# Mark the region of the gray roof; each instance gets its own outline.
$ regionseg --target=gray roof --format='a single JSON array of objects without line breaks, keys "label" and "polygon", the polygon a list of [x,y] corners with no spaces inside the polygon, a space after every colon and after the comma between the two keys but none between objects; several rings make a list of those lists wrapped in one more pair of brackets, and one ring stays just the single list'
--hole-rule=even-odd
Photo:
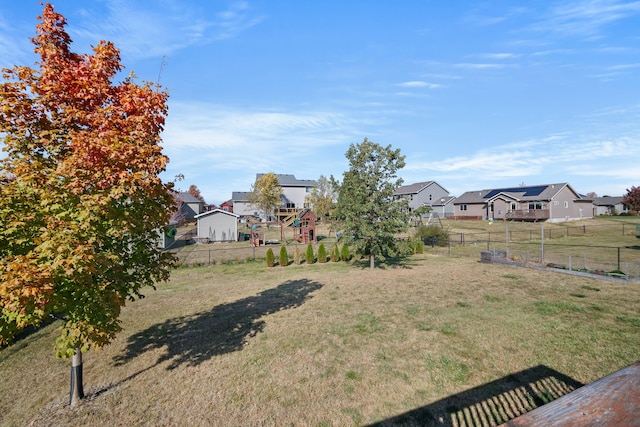
[{"label": "gray roof", "polygon": [[250,192],[232,192],[232,196],[231,201],[247,201],[248,199],[248,194],[249,196]]},{"label": "gray roof", "polygon": [[579,194],[572,189],[567,183],[558,183],[552,184],[504,188],[488,189],[476,191],[469,191],[464,193],[456,199],[455,204],[474,204],[485,203],[498,195],[503,195],[519,201],[548,201],[553,199],[553,197],[565,187],[569,187],[579,200]]},{"label": "gray roof", "polygon": [[438,199],[438,200],[431,203],[431,206],[444,206],[448,204],[456,198],[455,196],[449,196]]},{"label": "gray roof", "polygon": [[617,197],[609,196],[606,196],[602,197],[597,197],[593,199],[593,204],[597,206],[613,206],[618,204],[622,204],[623,197],[621,196]]},{"label": "gray roof", "polygon": [[181,192],[179,195],[183,203],[204,203],[203,201],[199,199],[187,192]]},{"label": "gray roof", "polygon": [[[275,174],[278,179],[279,185],[283,187],[312,187],[316,185],[316,180],[302,180],[296,179],[294,175],[286,174]],[[256,180],[266,174],[256,174]]]},{"label": "gray roof", "polygon": [[394,195],[417,194],[425,188],[434,183],[434,181],[427,181],[425,182],[421,182],[408,185],[404,185],[399,187],[395,190]]}]

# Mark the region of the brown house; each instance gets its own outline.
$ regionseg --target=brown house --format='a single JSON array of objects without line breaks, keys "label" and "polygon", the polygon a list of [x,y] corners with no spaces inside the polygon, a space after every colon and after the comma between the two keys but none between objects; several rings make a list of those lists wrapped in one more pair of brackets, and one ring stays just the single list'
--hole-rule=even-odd
[{"label": "brown house", "polygon": [[454,217],[462,219],[487,219],[492,220],[503,219],[527,221],[546,221],[557,222],[592,217],[592,201],[580,195],[567,183],[489,189],[465,192],[454,201]]}]

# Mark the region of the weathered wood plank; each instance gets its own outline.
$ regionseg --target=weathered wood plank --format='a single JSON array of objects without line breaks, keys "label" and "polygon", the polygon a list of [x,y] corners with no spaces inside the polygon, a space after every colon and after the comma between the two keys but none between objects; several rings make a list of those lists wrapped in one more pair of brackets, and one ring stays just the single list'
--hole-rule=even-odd
[{"label": "weathered wood plank", "polygon": [[640,361],[606,377],[584,386],[549,403],[507,422],[502,425],[508,427],[541,426],[579,426],[583,427],[624,426],[640,426]]}]

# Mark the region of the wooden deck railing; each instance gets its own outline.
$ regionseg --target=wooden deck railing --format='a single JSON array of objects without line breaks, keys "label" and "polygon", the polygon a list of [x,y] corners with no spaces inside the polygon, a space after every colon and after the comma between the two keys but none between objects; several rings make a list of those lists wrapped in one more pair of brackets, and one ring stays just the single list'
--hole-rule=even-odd
[{"label": "wooden deck railing", "polygon": [[521,210],[513,210],[506,213],[505,218],[507,219],[529,221],[545,220],[550,218],[550,209],[523,209]]}]

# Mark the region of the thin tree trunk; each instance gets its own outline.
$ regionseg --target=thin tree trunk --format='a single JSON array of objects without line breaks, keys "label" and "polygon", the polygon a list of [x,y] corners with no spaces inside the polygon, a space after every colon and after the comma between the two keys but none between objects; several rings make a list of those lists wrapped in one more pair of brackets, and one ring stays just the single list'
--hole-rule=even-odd
[{"label": "thin tree trunk", "polygon": [[83,385],[82,370],[82,352],[79,347],[76,347],[74,355],[72,359],[72,363],[70,381],[70,406],[75,406],[84,396]]},{"label": "thin tree trunk", "polygon": [[375,267],[375,261],[374,256],[372,253],[370,256],[370,269],[374,269]]}]

